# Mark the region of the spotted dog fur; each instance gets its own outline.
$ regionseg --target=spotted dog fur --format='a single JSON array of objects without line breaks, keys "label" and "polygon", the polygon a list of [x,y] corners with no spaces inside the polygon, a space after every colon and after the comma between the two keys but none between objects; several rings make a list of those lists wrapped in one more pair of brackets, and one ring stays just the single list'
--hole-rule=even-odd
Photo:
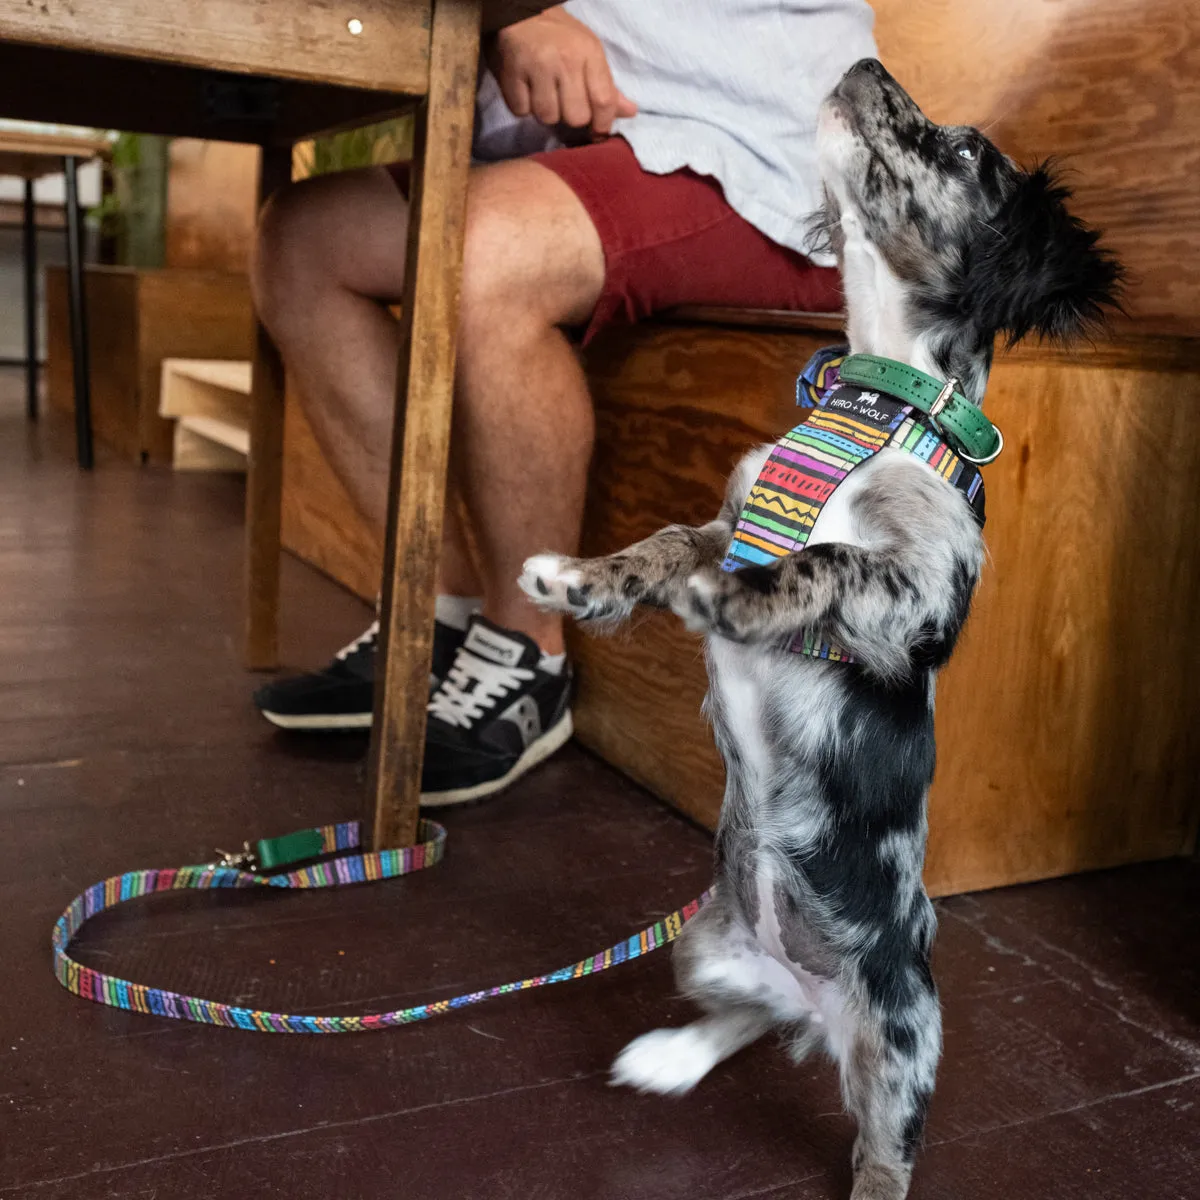
[{"label": "spotted dog fur", "polygon": [[[727,770],[727,786],[716,843],[717,898],[687,926],[674,954],[679,985],[704,1013],[692,1025],[649,1033],[627,1046],[613,1065],[614,1081],[659,1094],[686,1092],[716,1064],[770,1029],[783,1031],[796,1057],[823,1046],[839,1065],[845,1105],[858,1121],[852,1200],[903,1200],[922,1133],[941,1048],[939,1003],[929,963],[936,917],[920,880],[926,840],[926,797],[934,772],[933,678],[955,648],[984,559],[982,536],[963,496],[920,460],[887,449],[853,472],[825,506],[808,546],[767,566],[725,573],[719,567],[745,499],[770,449],[762,446],[737,466],[718,519],[696,530],[675,525],[612,557],[584,561],[543,554],[529,560],[521,584],[536,602],[592,622],[619,622],[640,603],[670,608],[707,637],[708,711]],[[867,59],[849,71],[822,107],[819,137],[827,206],[817,221],[836,251],[843,274],[851,349],[906,361],[939,378],[959,377],[970,400],[982,400],[996,334],[1065,337],[1080,331],[1115,299],[1120,268],[1073,216],[1045,167],[1023,172],[973,129],[934,126],[876,61]],[[801,629],[848,648],[856,662],[835,664],[786,651]]]}]

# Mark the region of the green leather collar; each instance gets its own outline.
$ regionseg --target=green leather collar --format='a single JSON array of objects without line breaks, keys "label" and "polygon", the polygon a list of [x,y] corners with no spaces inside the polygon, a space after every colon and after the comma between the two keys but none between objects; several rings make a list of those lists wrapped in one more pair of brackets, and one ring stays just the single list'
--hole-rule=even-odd
[{"label": "green leather collar", "polygon": [[917,408],[943,433],[962,457],[977,465],[984,465],[993,461],[1003,449],[1003,436],[981,410],[957,390],[960,381],[953,377],[944,383],[907,364],[887,358],[865,354],[851,354],[839,365],[839,379],[844,382],[881,391]]}]

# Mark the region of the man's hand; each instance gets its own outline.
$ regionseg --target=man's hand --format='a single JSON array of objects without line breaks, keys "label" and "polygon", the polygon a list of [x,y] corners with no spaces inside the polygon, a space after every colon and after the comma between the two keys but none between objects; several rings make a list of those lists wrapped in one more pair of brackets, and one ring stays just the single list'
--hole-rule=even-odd
[{"label": "man's hand", "polygon": [[507,105],[516,116],[532,115],[548,127],[562,123],[579,128],[589,127],[595,135],[608,136],[615,118],[635,116],[638,107],[615,87],[601,40],[585,25],[557,7],[500,30],[488,51],[488,63],[496,77]]}]

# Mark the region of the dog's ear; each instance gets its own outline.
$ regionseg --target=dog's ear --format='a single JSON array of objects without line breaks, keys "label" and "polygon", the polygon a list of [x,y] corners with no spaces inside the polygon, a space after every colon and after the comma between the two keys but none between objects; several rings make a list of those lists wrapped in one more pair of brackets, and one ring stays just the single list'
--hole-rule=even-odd
[{"label": "dog's ear", "polygon": [[966,269],[964,307],[994,332],[1005,331],[1011,346],[1032,332],[1050,340],[1067,341],[1104,322],[1106,307],[1119,310],[1123,271],[1114,254],[1098,244],[1100,235],[1066,210],[1071,192],[1058,182],[1051,164],[1043,163],[1030,173],[1021,173],[1009,198],[972,249]]}]

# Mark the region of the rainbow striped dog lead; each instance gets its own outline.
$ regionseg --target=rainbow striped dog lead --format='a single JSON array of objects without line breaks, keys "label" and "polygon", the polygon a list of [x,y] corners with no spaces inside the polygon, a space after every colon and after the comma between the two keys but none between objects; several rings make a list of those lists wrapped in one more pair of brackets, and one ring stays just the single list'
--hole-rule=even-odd
[{"label": "rainbow striped dog lead", "polygon": [[[86,922],[99,913],[138,898],[169,891],[232,888],[329,888],[393,878],[436,865],[444,855],[446,830],[436,822],[422,820],[417,845],[403,849],[348,854],[296,869],[266,876],[234,864],[251,855],[227,855],[223,862],[164,869],[133,871],[98,882],[76,896],[57,921],[52,936],[54,972],[62,986],[77,996],[112,1007],[186,1021],[271,1033],[340,1033],[363,1032],[414,1023],[514,992],[583,978],[645,955],[676,940],[684,925],[711,899],[711,890],[631,937],[558,970],[450,998],[392,1011],[361,1015],[308,1016],[250,1009],[139,984],[83,965],[69,956],[71,943]],[[355,849],[361,845],[361,830],[358,821],[318,827],[258,843],[258,859],[284,864],[272,847],[302,848],[308,857]]]}]

